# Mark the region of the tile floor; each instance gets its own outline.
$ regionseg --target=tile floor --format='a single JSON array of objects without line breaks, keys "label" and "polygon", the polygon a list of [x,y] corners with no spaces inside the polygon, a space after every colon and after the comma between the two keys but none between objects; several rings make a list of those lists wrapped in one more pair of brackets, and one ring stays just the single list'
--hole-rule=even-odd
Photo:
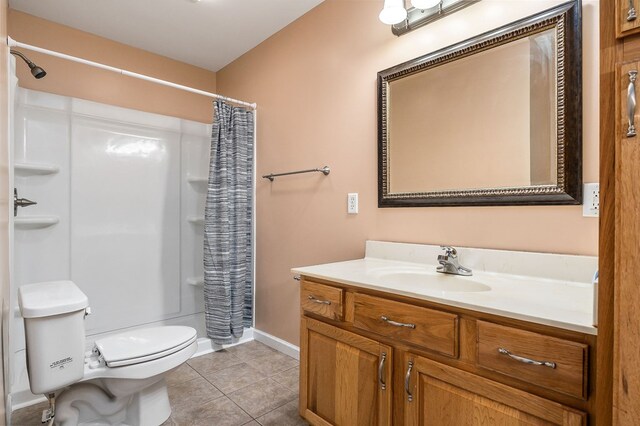
[{"label": "tile floor", "polygon": [[[256,341],[251,341],[225,350],[193,358],[169,375],[167,380],[169,396],[172,407],[172,415],[162,426],[258,426],[287,426],[308,425],[305,421],[298,416],[298,378],[299,370],[298,361]],[[46,402],[15,411],[12,415],[12,426],[39,426],[42,409],[46,408]]]}]

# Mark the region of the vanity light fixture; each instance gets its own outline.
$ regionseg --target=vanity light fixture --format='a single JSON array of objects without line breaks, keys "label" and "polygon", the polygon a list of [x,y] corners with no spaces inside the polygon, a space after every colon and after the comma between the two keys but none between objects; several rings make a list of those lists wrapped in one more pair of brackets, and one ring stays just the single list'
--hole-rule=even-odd
[{"label": "vanity light fixture", "polygon": [[481,0],[411,0],[411,7],[407,8],[405,4],[405,0],[385,0],[383,8],[380,13],[379,18],[382,22],[391,26],[393,34],[399,36],[460,10]]},{"label": "vanity light fixture", "polygon": [[397,24],[404,21],[407,17],[407,10],[405,9],[404,0],[385,0],[383,10],[379,13],[379,18],[382,22],[386,24],[391,25]]},{"label": "vanity light fixture", "polygon": [[411,0],[411,3],[414,8],[424,10],[429,9],[438,5],[442,1],[438,0]]}]

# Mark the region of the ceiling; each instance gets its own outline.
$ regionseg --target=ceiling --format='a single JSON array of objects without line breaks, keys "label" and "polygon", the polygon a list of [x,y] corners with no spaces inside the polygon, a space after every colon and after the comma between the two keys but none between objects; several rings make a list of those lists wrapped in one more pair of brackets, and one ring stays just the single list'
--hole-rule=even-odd
[{"label": "ceiling", "polygon": [[161,55],[210,70],[217,71],[257,45],[322,2],[323,0],[103,0],[10,0],[10,8],[17,10]]}]

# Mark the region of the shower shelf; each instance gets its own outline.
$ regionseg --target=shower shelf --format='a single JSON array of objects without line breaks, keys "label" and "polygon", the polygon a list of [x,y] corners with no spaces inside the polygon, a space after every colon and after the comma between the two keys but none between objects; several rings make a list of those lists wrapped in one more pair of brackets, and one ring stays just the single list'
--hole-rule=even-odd
[{"label": "shower shelf", "polygon": [[16,175],[22,176],[45,175],[54,174],[59,172],[59,166],[54,164],[36,163],[14,163],[14,170]]},{"label": "shower shelf", "polygon": [[25,216],[21,217],[14,217],[14,224],[16,228],[25,229],[39,229],[49,227],[55,225],[60,222],[58,216]]},{"label": "shower shelf", "polygon": [[204,225],[204,216],[188,216],[187,219],[187,221],[193,224],[200,225]]},{"label": "shower shelf", "polygon": [[204,277],[191,277],[186,279],[186,283],[192,286],[201,287],[204,285]]},{"label": "shower shelf", "polygon": [[187,177],[187,181],[190,183],[204,184],[208,183],[208,177],[204,176],[192,176],[188,175]]}]

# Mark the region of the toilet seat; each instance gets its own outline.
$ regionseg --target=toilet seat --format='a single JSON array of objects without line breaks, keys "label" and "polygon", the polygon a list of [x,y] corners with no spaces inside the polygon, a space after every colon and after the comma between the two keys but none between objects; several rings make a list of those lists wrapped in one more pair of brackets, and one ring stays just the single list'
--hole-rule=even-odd
[{"label": "toilet seat", "polygon": [[197,338],[195,338],[181,349],[175,348],[173,352],[167,355],[161,356],[147,361],[134,363],[117,367],[109,367],[106,363],[101,354],[95,350],[87,354],[85,358],[84,374],[80,382],[85,382],[97,379],[145,379],[160,374],[164,374],[177,367],[191,358],[196,351],[198,346]]},{"label": "toilet seat", "polygon": [[162,326],[157,327],[134,330],[96,340],[95,348],[108,367],[121,367],[150,361],[170,355],[188,346],[196,340],[196,332],[192,327],[176,326]]}]

